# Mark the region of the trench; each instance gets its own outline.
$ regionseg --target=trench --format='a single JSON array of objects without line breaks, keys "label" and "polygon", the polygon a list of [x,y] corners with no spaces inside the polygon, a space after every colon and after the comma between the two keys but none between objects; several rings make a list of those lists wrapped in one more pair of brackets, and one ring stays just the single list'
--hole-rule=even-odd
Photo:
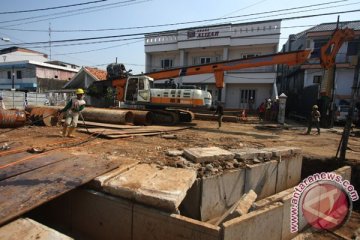
[{"label": "trench", "polygon": [[[134,236],[134,223],[140,220],[134,216],[133,212],[139,212],[140,210],[133,210],[139,207],[130,200],[121,199],[91,189],[87,186],[84,186],[67,193],[38,207],[25,215],[25,216],[75,239],[89,239],[89,231],[94,239],[114,239],[114,236],[123,236],[119,239],[136,239]],[[352,168],[351,182],[359,192],[360,188],[360,167],[354,162],[349,161],[345,162],[340,162],[335,159],[319,159],[306,156],[308,157],[303,157],[302,165],[301,180],[315,173],[332,171],[349,164]],[[202,201],[204,201],[204,197],[209,196],[214,192],[210,188],[204,189],[201,179],[197,179],[193,185],[187,192],[186,196],[179,207],[179,215],[195,220],[202,221],[201,210]],[[239,182],[237,174],[227,178],[226,184],[238,186]],[[162,214],[149,208],[148,215],[155,219]],[[353,206],[355,211],[360,212],[360,207],[359,200]],[[224,198],[226,203],[231,196],[220,196]],[[149,223],[148,228],[156,228]],[[87,234],[83,234],[83,229],[87,229]],[[148,208],[140,206],[141,211]],[[217,205],[212,207],[216,209]],[[189,224],[193,224],[190,220]],[[214,177],[213,181],[217,180]]]},{"label": "trench", "polygon": [[[356,161],[348,160],[344,161],[346,162],[342,162],[335,158],[326,158],[320,159],[307,156],[303,158],[302,170],[301,175],[302,179],[303,179],[310,175],[317,173],[326,172],[330,172],[344,166],[351,166],[351,183],[360,194],[360,166]],[[360,212],[360,200],[353,202],[353,209],[358,212]]]}]

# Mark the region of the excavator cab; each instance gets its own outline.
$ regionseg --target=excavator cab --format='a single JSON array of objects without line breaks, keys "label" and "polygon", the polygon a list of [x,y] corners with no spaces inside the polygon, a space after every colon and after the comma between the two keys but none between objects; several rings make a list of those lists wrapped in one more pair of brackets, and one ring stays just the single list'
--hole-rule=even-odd
[{"label": "excavator cab", "polygon": [[149,77],[145,76],[130,76],[127,80],[125,91],[125,100],[126,102],[137,103],[149,103],[150,101],[150,89],[153,82],[153,79]]}]

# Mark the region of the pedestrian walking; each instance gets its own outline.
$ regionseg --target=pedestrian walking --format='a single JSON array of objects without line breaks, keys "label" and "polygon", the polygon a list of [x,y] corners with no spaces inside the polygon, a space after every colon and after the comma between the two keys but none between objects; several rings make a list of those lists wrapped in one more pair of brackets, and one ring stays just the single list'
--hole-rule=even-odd
[{"label": "pedestrian walking", "polygon": [[4,103],[3,98],[4,97],[0,96],[0,110],[3,109],[1,110],[6,110],[5,104]]},{"label": "pedestrian walking", "polygon": [[221,102],[217,102],[217,106],[216,110],[214,114],[215,116],[217,113],[218,117],[218,128],[219,130],[222,124],[222,121],[224,113],[224,111],[223,106]]},{"label": "pedestrian walking", "polygon": [[320,122],[320,118],[321,116],[319,110],[318,112],[318,107],[317,105],[313,105],[311,115],[309,121],[308,129],[306,133],[307,134],[309,135],[314,124],[317,129],[318,135],[320,135],[320,126],[319,128]]}]

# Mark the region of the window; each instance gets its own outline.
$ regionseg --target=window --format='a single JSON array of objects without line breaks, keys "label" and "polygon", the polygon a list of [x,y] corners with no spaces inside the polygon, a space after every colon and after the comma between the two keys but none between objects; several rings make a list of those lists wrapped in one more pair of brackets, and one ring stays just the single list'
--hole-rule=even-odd
[{"label": "window", "polygon": [[161,60],[161,67],[164,69],[172,68],[173,66],[173,61],[170,59],[165,59]]},{"label": "window", "polygon": [[7,71],[7,77],[8,79],[12,79],[11,76],[11,71]]},{"label": "window", "polygon": [[206,64],[211,62],[211,58],[209,57],[201,57],[200,60],[200,64]]},{"label": "window", "polygon": [[313,76],[313,83],[318,84],[320,84],[322,79],[322,76]]},{"label": "window", "polygon": [[320,56],[320,50],[322,46],[326,44],[326,41],[324,40],[318,40],[314,41],[314,49],[311,55],[311,58],[319,58]]},{"label": "window", "polygon": [[240,93],[240,103],[253,103],[251,102],[255,100],[255,90],[249,89],[242,89]]},{"label": "window", "polygon": [[242,58],[246,58],[244,59],[249,58],[256,57],[260,55],[260,54],[253,53],[251,54],[242,54]]},{"label": "window", "polygon": [[356,42],[348,42],[347,55],[348,56],[353,56],[357,55],[358,47],[358,43]]},{"label": "window", "polygon": [[18,79],[22,79],[22,72],[20,71],[16,71],[17,80]]}]

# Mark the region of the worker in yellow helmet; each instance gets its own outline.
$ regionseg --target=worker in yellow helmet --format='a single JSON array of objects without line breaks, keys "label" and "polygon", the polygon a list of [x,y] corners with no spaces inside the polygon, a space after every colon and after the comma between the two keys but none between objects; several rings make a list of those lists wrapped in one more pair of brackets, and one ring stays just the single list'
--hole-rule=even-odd
[{"label": "worker in yellow helmet", "polygon": [[63,127],[62,136],[74,137],[73,134],[74,131],[77,126],[78,119],[79,117],[79,113],[83,110],[84,110],[86,102],[83,98],[84,96],[84,90],[80,88],[75,91],[76,97],[71,98],[70,100],[63,109],[59,110],[60,113],[66,112],[66,119]]},{"label": "worker in yellow helmet", "polygon": [[318,135],[320,135],[320,126],[319,128],[320,123],[320,119],[321,115],[319,111],[318,112],[318,107],[317,105],[313,105],[311,115],[311,119],[310,117],[308,125],[308,129],[306,133],[308,135],[309,135],[314,124],[317,129]]}]

